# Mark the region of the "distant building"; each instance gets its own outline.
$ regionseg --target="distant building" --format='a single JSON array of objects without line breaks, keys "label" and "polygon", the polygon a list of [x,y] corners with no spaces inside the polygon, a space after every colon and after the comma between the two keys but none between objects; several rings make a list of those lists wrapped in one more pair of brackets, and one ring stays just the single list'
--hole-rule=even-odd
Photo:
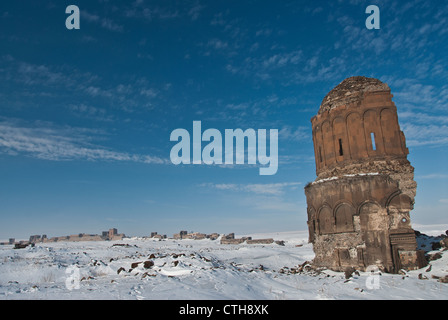
[{"label": "distant building", "polygon": [[204,239],[206,238],[206,234],[201,233],[197,232],[192,232],[187,234],[182,237],[184,239],[193,239],[197,240]]},{"label": "distant building", "polygon": [[151,238],[158,239],[165,239],[168,237],[165,235],[161,235],[156,233],[156,235],[155,233],[152,237],[151,235]]},{"label": "distant building", "polygon": [[118,232],[116,228],[112,228],[110,229],[109,230],[109,235],[108,233],[109,239],[111,239],[116,235],[117,235]]},{"label": "distant building", "polygon": [[[45,234],[41,236],[39,235],[31,235],[28,242],[33,244],[36,243],[59,242],[62,241],[92,241],[115,240],[122,240],[125,236],[125,234],[119,234],[116,228],[112,228],[107,231],[103,231],[101,235],[95,234],[87,234],[83,233],[75,234],[68,236],[63,236],[48,238]],[[14,244],[15,238],[9,239],[9,244]]]},{"label": "distant building", "polygon": [[184,230],[180,231],[180,232],[173,235],[173,238],[176,239],[182,239],[189,233],[186,231],[182,231]]},{"label": "distant building", "polygon": [[238,244],[242,243],[247,240],[251,240],[253,238],[249,237],[244,237],[236,239],[234,233],[230,233],[227,235],[223,235],[220,242],[222,244]]},{"label": "distant building", "polygon": [[41,242],[41,236],[39,235],[31,235],[29,239],[29,242],[32,243]]},{"label": "distant building", "polygon": [[218,233],[213,233],[209,235],[207,235],[207,238],[211,239],[209,240],[214,240],[218,239],[219,235]]}]

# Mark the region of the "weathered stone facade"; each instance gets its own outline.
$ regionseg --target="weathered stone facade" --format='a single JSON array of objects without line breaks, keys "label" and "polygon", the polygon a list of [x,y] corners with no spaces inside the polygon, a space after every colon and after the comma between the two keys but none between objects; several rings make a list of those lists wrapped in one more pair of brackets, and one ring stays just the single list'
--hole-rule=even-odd
[{"label": "weathered stone facade", "polygon": [[414,170],[407,158],[408,151],[403,133],[400,129],[396,108],[388,85],[376,79],[363,77],[352,77],[345,80],[331,91],[324,99],[316,116],[311,119],[317,176],[316,180],[305,187],[308,209],[309,241],[313,243],[315,253],[314,264],[340,271],[353,267],[364,270],[369,266],[374,265],[387,272],[397,272],[401,269],[412,269],[423,267],[425,263],[423,253],[417,251],[415,236],[410,220],[410,212],[413,208],[416,191],[416,183],[413,179]]}]

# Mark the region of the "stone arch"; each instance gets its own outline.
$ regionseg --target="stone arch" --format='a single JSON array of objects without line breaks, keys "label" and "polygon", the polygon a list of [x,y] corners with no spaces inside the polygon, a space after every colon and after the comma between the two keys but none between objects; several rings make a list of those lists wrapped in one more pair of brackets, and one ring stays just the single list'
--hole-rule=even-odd
[{"label": "stone arch", "polygon": [[382,221],[375,221],[374,217],[384,215],[385,211],[383,209],[380,204],[375,201],[367,200],[360,205],[358,210],[361,224],[361,228],[365,228],[367,230],[377,230],[381,228],[381,226],[377,224]]},{"label": "stone arch", "polygon": [[351,157],[353,159],[360,159],[365,158],[368,156],[366,148],[366,144],[363,123],[360,115],[356,112],[352,112],[347,115],[346,120],[347,134]]},{"label": "stone arch", "polygon": [[372,199],[368,199],[359,204],[356,210],[356,215],[360,215],[364,206],[369,205],[377,205],[375,206],[381,207],[381,205],[376,201]]},{"label": "stone arch", "polygon": [[388,228],[389,221],[386,209],[377,203],[371,201],[367,201],[362,204],[359,209],[359,214],[361,229],[361,236],[366,246],[366,251],[364,257],[364,263],[367,265],[376,265],[389,268],[392,262],[390,242]]},{"label": "stone arch", "polygon": [[[384,154],[383,137],[382,139],[381,127],[378,113],[376,109],[367,109],[363,114],[364,132],[367,149],[368,156],[374,156]],[[372,133],[374,142],[373,142],[371,137]]]},{"label": "stone arch", "polygon": [[350,159],[350,152],[349,145],[347,137],[346,122],[342,116],[336,116],[332,121],[333,132],[334,138],[334,145],[335,149],[336,161],[339,162],[343,161],[346,159]]},{"label": "stone arch", "polygon": [[400,132],[398,125],[398,119],[396,113],[392,109],[388,108],[381,109],[380,115],[381,129],[383,138],[384,150],[385,154],[392,155],[399,155],[403,154]]},{"label": "stone arch", "polygon": [[317,170],[319,170],[324,167],[325,167],[326,164],[325,159],[325,153],[321,125],[317,125],[314,134],[315,158],[316,166]]},{"label": "stone arch", "polygon": [[336,159],[335,158],[335,154],[333,140],[333,133],[331,125],[329,121],[324,121],[321,126],[323,139],[323,151],[325,159],[325,165],[330,165],[334,163]]},{"label": "stone arch", "polygon": [[408,195],[404,194],[399,191],[392,193],[387,202],[387,211],[390,218],[391,223],[391,227],[395,229],[410,229],[411,227],[410,216],[410,212],[413,208],[413,201]]},{"label": "stone arch", "polygon": [[387,201],[387,206],[388,208],[392,208],[404,210],[408,210],[409,211],[413,209],[413,202],[411,198],[405,194],[401,193],[399,191],[392,194],[391,195]]},{"label": "stone arch", "polygon": [[355,210],[353,206],[349,204],[344,202],[337,206],[335,210],[335,222],[336,232],[342,233],[343,232],[353,232],[354,228],[353,217],[356,211]]},{"label": "stone arch", "polygon": [[334,219],[332,211],[330,207],[325,205],[319,209],[318,218],[318,222],[319,230],[320,234],[329,234],[334,232]]}]

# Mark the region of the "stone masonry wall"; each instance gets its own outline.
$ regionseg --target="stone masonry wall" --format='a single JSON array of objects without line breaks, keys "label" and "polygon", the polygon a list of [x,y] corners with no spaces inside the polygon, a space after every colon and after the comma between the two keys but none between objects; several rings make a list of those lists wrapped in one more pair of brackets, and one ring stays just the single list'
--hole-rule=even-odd
[{"label": "stone masonry wall", "polygon": [[396,107],[392,100],[389,86],[376,79],[363,77],[353,77],[345,80],[331,91],[324,99],[316,116],[311,119],[317,179],[305,187],[308,209],[309,241],[313,243],[315,254],[314,264],[339,270],[351,267],[363,269],[371,265],[375,265],[388,272],[396,272],[401,268],[417,268],[424,264],[421,255],[416,250],[415,235],[411,225],[410,215],[416,193],[416,183],[414,179],[414,170],[407,158],[408,151],[403,133],[400,129]]}]

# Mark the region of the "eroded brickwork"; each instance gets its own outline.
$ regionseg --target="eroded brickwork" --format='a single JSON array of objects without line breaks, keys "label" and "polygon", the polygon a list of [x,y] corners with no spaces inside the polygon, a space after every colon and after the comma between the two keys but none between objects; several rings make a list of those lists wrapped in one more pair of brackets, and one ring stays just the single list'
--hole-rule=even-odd
[{"label": "eroded brickwork", "polygon": [[410,211],[412,210],[416,193],[416,184],[414,180],[414,170],[407,158],[408,151],[403,133],[400,129],[396,107],[392,100],[392,95],[388,86],[377,79],[362,77],[353,77],[345,80],[331,91],[324,99],[316,116],[311,119],[312,127],[317,179],[305,187],[308,210],[309,239],[312,243],[316,255],[314,261],[316,265],[338,270],[344,270],[349,267],[364,269],[371,265],[375,265],[388,272],[396,272],[402,268],[411,269],[424,266],[423,253],[417,252],[415,236],[410,220]]}]

